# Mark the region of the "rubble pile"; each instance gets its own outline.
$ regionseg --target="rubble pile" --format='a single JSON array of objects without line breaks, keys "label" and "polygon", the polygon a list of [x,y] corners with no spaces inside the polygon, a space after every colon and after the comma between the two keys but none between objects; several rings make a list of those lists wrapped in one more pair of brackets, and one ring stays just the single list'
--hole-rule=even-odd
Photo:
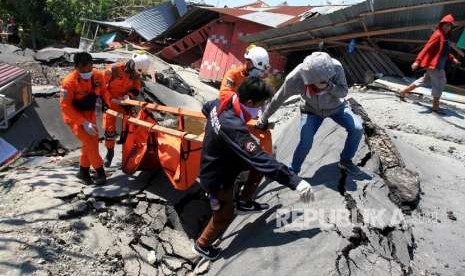
[{"label": "rubble pile", "polygon": [[[78,161],[72,155],[63,158],[51,160],[36,167],[23,165],[2,174],[2,193],[4,200],[3,211],[11,211],[0,222],[0,230],[12,233],[9,227],[21,226],[14,231],[20,234],[16,237],[24,243],[25,251],[35,251],[36,255],[32,259],[34,263],[30,265],[32,271],[49,273],[45,275],[94,275],[191,275],[200,260],[192,253],[191,246],[193,241],[187,236],[180,218],[173,205],[169,201],[146,190],[155,176],[150,173],[136,176],[137,180],[125,181],[117,171],[109,170],[115,180],[105,187],[84,186],[75,180],[72,167]],[[28,199],[15,199],[12,191],[17,189],[30,193],[30,196],[43,200],[44,196],[49,197],[53,204],[50,208],[45,207],[38,217],[31,217],[36,211],[21,214],[17,205]],[[30,204],[40,209],[37,201],[33,200]],[[196,275],[202,274],[201,268],[197,268]],[[12,243],[13,241],[1,240],[0,243]],[[65,181],[66,185],[62,185],[61,181]]]}]

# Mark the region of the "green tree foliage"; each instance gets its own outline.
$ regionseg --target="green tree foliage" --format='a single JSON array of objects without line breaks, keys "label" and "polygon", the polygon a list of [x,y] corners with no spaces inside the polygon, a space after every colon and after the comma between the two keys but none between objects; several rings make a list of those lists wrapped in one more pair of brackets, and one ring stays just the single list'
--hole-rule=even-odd
[{"label": "green tree foliage", "polygon": [[72,35],[80,32],[80,19],[85,18],[103,20],[108,18],[109,12],[111,9],[114,1],[110,0],[46,0],[46,11],[49,13],[60,28],[66,35]]},{"label": "green tree foliage", "polygon": [[45,10],[46,0],[24,0],[20,1],[16,0],[0,0],[0,10],[6,15],[14,17],[19,24],[23,27],[25,31],[29,32],[31,35],[33,47],[37,46],[36,45],[36,37],[41,35],[40,34],[44,31],[44,27],[51,26],[48,15]]},{"label": "green tree foliage", "polygon": [[3,18],[13,16],[26,33],[31,34],[33,46],[35,46],[36,37],[47,38],[62,40],[71,40],[76,38],[81,32],[81,19],[113,20],[115,18],[123,18],[134,14],[146,8],[159,4],[162,0],[0,0],[0,15]]}]

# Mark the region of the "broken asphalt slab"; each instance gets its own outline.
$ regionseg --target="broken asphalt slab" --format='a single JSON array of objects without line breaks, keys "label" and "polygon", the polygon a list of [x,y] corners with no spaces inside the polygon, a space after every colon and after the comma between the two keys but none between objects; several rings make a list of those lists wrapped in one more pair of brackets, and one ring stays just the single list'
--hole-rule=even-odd
[{"label": "broken asphalt slab", "polygon": [[[464,261],[465,247],[459,242],[465,238],[463,230],[465,224],[463,208],[465,173],[464,167],[465,135],[464,127],[465,105],[454,104],[442,105],[446,112],[446,116],[439,116],[425,111],[431,103],[426,99],[411,97],[407,103],[398,101],[396,97],[390,92],[368,90],[364,92],[358,92],[351,94],[363,105],[373,122],[385,128],[401,155],[407,168],[417,172],[421,180],[421,199],[417,208],[407,220],[413,225],[416,247],[412,266],[413,270],[412,275],[465,275]],[[453,221],[448,218],[451,211],[458,220]],[[384,108],[389,105],[389,109]]]},{"label": "broken asphalt slab", "polygon": [[192,97],[188,95],[182,94],[168,88],[160,84],[148,81],[145,81],[145,92],[149,98],[154,98],[158,101],[167,106],[182,108],[197,111],[201,111],[202,105],[199,101]]},{"label": "broken asphalt slab", "polygon": [[35,98],[33,104],[15,118],[8,130],[2,132],[2,137],[18,149],[22,150],[34,146],[34,144],[45,139],[54,139],[59,140],[64,147],[69,150],[73,150],[79,147],[80,143],[77,139],[71,132],[68,127],[63,121],[61,117],[61,112],[58,98]]},{"label": "broken asphalt slab", "polygon": [[[248,216],[237,216],[233,223],[224,235],[220,246],[225,249],[219,260],[213,262],[209,275],[238,275],[246,267],[249,274],[258,275],[368,275],[375,271],[377,275],[401,275],[410,271],[409,263],[413,257],[403,252],[413,252],[414,237],[403,219],[403,213],[388,197],[389,191],[383,178],[377,174],[380,170],[376,157],[366,158],[371,149],[366,143],[362,141],[354,163],[364,163],[365,174],[359,178],[348,177],[338,169],[339,154],[343,147],[346,134],[342,128],[330,120],[325,120],[316,135],[312,149],[301,171],[301,175],[311,183],[315,191],[316,201],[308,205],[301,203],[296,193],[274,182],[260,187],[257,196],[260,201],[269,203],[272,207],[264,213]],[[299,118],[298,113],[290,114],[288,110],[281,110],[274,118],[282,118],[281,111],[289,118],[288,122],[279,124],[273,131],[277,158],[285,163],[290,161],[299,137],[286,135],[286,133],[298,133]],[[372,221],[368,210],[384,210],[384,215]]]},{"label": "broken asphalt slab", "polygon": [[22,51],[22,49],[14,45],[8,44],[0,44],[0,53],[9,54],[16,53],[20,51]]},{"label": "broken asphalt slab", "polygon": [[[36,52],[34,56],[35,60],[40,61],[46,63],[55,62],[53,61],[63,60],[72,64],[73,60],[73,55],[77,53],[82,52],[82,50],[75,48],[57,48],[49,47],[40,50]],[[91,53],[92,57],[95,62],[100,63],[106,62],[111,63],[117,62],[122,59],[127,57],[119,54],[115,52],[111,53],[105,52],[99,52],[97,53]]]}]

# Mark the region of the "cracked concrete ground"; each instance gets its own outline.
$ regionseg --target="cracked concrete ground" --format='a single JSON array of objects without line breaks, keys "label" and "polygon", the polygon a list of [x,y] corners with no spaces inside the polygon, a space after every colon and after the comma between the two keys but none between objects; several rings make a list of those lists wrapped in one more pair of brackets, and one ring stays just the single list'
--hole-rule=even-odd
[{"label": "cracked concrete ground", "polygon": [[[132,176],[126,176],[118,170],[121,161],[117,159],[112,167],[107,170],[109,177],[108,184],[100,187],[84,185],[78,182],[74,176],[78,162],[78,152],[73,152],[67,156],[43,159],[41,163],[35,162],[33,167],[27,162],[1,174],[2,184],[0,192],[2,200],[0,226],[0,275],[186,275],[193,272],[199,259],[190,251],[192,242],[185,232],[174,207],[179,199],[177,192],[170,187],[166,178],[158,172],[138,172]],[[146,189],[150,186],[164,186],[164,189]],[[187,193],[196,193],[196,189],[190,189]],[[122,150],[119,145],[116,150]]]},{"label": "cracked concrete ground", "polygon": [[[399,103],[390,94],[352,92],[351,96],[361,104],[372,121],[387,133],[400,154],[405,167],[419,176],[422,192],[418,208],[406,214],[400,203],[391,200],[390,175],[381,173],[399,157],[387,151],[390,146],[371,141],[379,136],[367,135],[361,144],[355,160],[365,173],[359,178],[348,177],[336,167],[346,132],[330,120],[325,120],[315,139],[314,145],[300,173],[314,185],[317,200],[310,205],[302,204],[295,193],[273,182],[260,186],[258,199],[267,202],[273,207],[266,212],[249,216],[238,216],[223,237],[220,246],[225,249],[220,259],[212,263],[198,260],[190,251],[191,241],[202,228],[209,216],[208,204],[197,186],[186,192],[174,191],[162,173],[140,173],[130,178],[117,171],[118,159],[109,171],[111,180],[106,187],[90,188],[79,184],[73,176],[77,169],[77,151],[63,157],[35,158],[0,175],[2,185],[0,189],[0,275],[187,275],[207,273],[211,275],[341,275],[464,275],[465,248],[458,241],[464,240],[461,203],[465,197],[461,187],[465,178],[463,159],[464,134],[460,117],[465,113],[459,108],[451,109],[452,116],[440,118],[423,112],[427,103]],[[298,139],[298,106],[294,97],[273,117],[278,120],[273,132],[277,158],[288,164]]]},{"label": "cracked concrete ground", "polygon": [[[251,216],[238,216],[225,234],[221,245],[226,248],[221,258],[213,263],[209,275],[240,275],[241,268],[247,267],[247,273],[256,275],[407,275],[411,272],[410,262],[413,258],[414,240],[410,227],[405,221],[403,213],[388,197],[389,191],[384,179],[379,176],[380,160],[375,156],[367,158],[372,150],[362,140],[355,162],[364,164],[364,174],[358,178],[349,177],[338,170],[337,163],[347,133],[328,118],[323,124],[316,135],[313,147],[301,171],[301,175],[313,184],[316,194],[316,201],[308,205],[300,203],[296,193],[273,182],[262,186],[258,195],[259,199],[270,204],[272,208],[264,213]],[[295,105],[289,105],[279,110],[274,118],[280,120],[273,132],[278,159],[287,163],[291,160],[293,151],[298,141],[298,134],[299,113]],[[374,217],[369,213],[374,210],[385,210],[379,215]]]},{"label": "cracked concrete ground", "polygon": [[464,238],[463,230],[465,225],[463,208],[465,175],[465,149],[464,145],[465,133],[465,105],[450,103],[444,105],[445,116],[441,116],[431,113],[429,108],[431,104],[428,99],[412,96],[408,103],[400,103],[390,92],[374,91],[370,91],[363,93],[356,93],[352,94],[365,108],[373,121],[385,128],[403,157],[407,167],[417,172],[421,180],[421,199],[417,208],[407,220],[411,224],[416,244],[415,254],[412,265],[414,275],[465,275],[465,248],[461,242]]}]

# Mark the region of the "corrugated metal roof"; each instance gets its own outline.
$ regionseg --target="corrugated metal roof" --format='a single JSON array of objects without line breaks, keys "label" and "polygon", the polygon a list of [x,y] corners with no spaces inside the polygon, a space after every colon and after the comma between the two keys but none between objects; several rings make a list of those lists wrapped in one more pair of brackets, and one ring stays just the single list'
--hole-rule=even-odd
[{"label": "corrugated metal roof", "polygon": [[194,6],[189,8],[188,12],[182,17],[165,32],[163,33],[163,37],[175,39],[179,39],[185,36],[189,33],[200,28],[206,24],[219,17],[218,13],[210,10],[204,9],[200,9],[202,8]]},{"label": "corrugated metal roof", "polygon": [[96,23],[101,25],[113,27],[115,28],[126,29],[130,30],[131,28],[131,26],[124,21],[117,22],[109,21],[104,21],[89,19],[84,19],[84,21]]},{"label": "corrugated metal roof", "polygon": [[141,36],[148,41],[152,40],[165,31],[172,25],[175,23],[178,18],[178,12],[175,6],[170,3],[165,3],[151,9],[146,10],[127,19],[126,22]]},{"label": "corrugated metal roof", "polygon": [[252,7],[244,8],[215,8],[207,7],[203,8],[222,14],[231,16],[263,25],[275,28],[288,25],[299,21],[304,14],[312,9],[312,7],[306,6],[284,6],[280,7],[250,8]]},{"label": "corrugated metal roof", "polygon": [[[337,10],[329,14],[313,17],[298,23],[282,28],[269,30],[259,33],[250,35],[242,38],[246,42],[259,42],[271,48],[278,45],[282,50],[288,45],[292,45],[292,42],[331,38],[341,35],[365,32],[363,21],[369,31],[391,28],[396,28],[419,25],[434,24],[440,20],[442,16],[448,13],[453,13],[458,21],[465,20],[465,1],[451,0],[431,0],[419,2],[418,0],[369,0],[346,8]],[[426,37],[431,34],[431,30],[419,30],[410,32],[400,32],[386,37],[409,38],[418,38],[419,34]],[[413,9],[407,8],[413,6],[421,6]],[[390,9],[396,9],[392,12],[384,12]],[[422,6],[420,5],[435,5],[433,6]]]},{"label": "corrugated metal roof", "polygon": [[295,17],[293,16],[283,14],[268,12],[255,12],[247,14],[240,16],[239,17],[239,18],[258,23],[263,25],[272,27],[276,27],[283,23],[287,22]]},{"label": "corrugated metal roof", "polygon": [[99,24],[127,30],[133,30],[149,42],[163,33],[176,23],[180,16],[184,15],[187,11],[186,5],[184,0],[176,0],[176,5],[174,5],[170,2],[163,3],[155,7],[143,11],[120,22],[115,22],[92,20],[86,19],[86,21],[94,22]]},{"label": "corrugated metal roof", "polygon": [[239,17],[246,14],[253,12],[252,10],[243,9],[233,8],[217,8],[207,7],[203,7],[203,9],[211,10],[212,11],[222,14],[229,15],[235,17]]},{"label": "corrugated metal roof", "polygon": [[313,7],[307,6],[282,6],[278,7],[272,7],[265,11],[276,13],[285,14],[295,16],[299,16],[304,13],[310,10],[313,10]]},{"label": "corrugated metal roof", "polygon": [[[348,5],[330,5],[328,6],[317,6],[312,8],[312,12],[314,12],[323,15],[330,14],[338,10],[343,9],[348,7]],[[363,1],[358,1],[361,2]]]},{"label": "corrugated metal roof", "polygon": [[9,65],[5,63],[0,63],[0,87],[2,87],[8,83],[9,82],[22,75],[26,73],[24,69],[14,66]]},{"label": "corrugated metal roof", "polygon": [[236,7],[234,8],[240,9],[257,8],[269,7],[269,5],[268,4],[264,2],[259,0],[260,1],[258,1],[248,4],[241,6]]}]

